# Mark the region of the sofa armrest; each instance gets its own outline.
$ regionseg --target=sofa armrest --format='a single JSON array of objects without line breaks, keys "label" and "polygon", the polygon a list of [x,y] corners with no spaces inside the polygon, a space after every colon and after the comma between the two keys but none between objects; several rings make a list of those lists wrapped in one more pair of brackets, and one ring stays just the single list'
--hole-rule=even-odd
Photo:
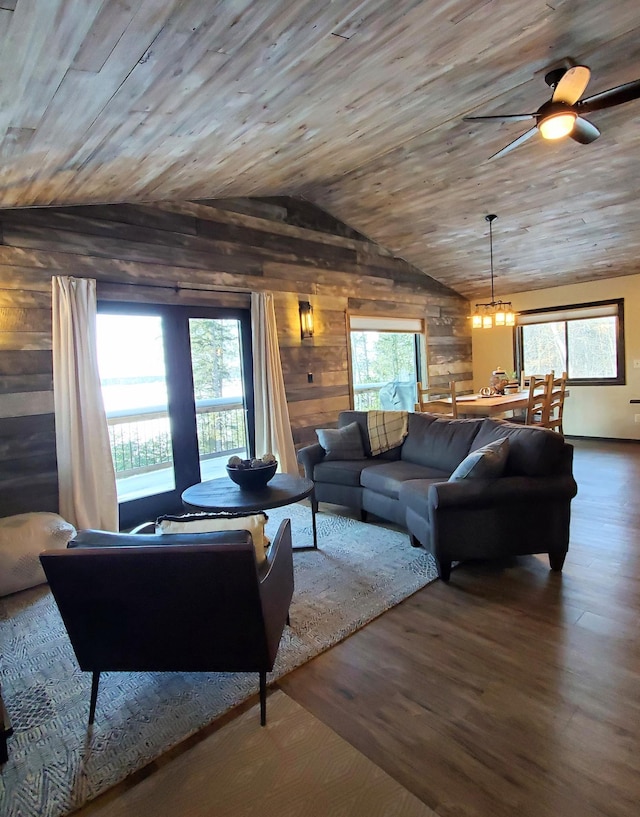
[{"label": "sofa armrest", "polygon": [[508,505],[526,500],[547,501],[572,499],[577,494],[577,484],[571,475],[558,475],[549,477],[527,477],[523,476],[505,477],[491,480],[473,479],[431,484],[428,494],[428,508],[433,510],[453,507],[494,507],[501,504]]},{"label": "sofa armrest", "polygon": [[315,443],[302,448],[297,453],[297,462],[303,465],[306,478],[313,479],[314,467],[324,459],[325,455],[325,449],[319,443]]}]

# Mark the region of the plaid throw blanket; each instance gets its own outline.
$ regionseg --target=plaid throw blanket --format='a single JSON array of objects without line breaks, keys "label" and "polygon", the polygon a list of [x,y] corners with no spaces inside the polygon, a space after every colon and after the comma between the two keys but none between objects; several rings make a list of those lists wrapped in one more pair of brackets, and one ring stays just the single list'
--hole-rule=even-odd
[{"label": "plaid throw blanket", "polygon": [[408,432],[408,411],[387,411],[369,410],[367,414],[367,424],[372,456],[377,455],[400,445]]}]

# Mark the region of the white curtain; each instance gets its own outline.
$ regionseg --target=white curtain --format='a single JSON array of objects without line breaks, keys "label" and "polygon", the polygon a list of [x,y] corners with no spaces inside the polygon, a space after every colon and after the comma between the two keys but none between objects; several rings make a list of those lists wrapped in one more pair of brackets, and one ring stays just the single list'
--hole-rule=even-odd
[{"label": "white curtain", "polygon": [[115,477],[97,362],[96,319],[97,308],[95,280],[56,276],[52,278],[53,335],[53,375],[60,514],[78,529],[91,528],[118,531],[118,507]]},{"label": "white curtain", "polygon": [[280,471],[297,475],[299,473],[291,429],[285,391],[280,357],[273,297],[272,293],[251,293],[251,306],[256,440],[256,456],[271,452],[277,457]]}]

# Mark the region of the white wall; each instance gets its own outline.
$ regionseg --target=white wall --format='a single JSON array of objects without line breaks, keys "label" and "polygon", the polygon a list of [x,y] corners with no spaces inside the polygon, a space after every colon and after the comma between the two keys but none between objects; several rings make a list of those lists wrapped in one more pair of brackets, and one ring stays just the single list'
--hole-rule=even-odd
[{"label": "white wall", "polygon": [[[612,299],[624,298],[626,365],[626,386],[571,386],[564,412],[564,432],[569,435],[635,439],[640,439],[640,424],[634,422],[634,414],[640,414],[640,405],[630,405],[630,399],[640,399],[640,368],[633,369],[633,359],[640,361],[640,275],[631,275],[618,278],[513,294],[500,293],[501,300],[512,301],[515,310],[525,310]],[[513,329],[495,328],[491,330],[473,329],[473,366],[475,391],[487,384],[492,371],[498,364],[510,372],[514,367]]]}]

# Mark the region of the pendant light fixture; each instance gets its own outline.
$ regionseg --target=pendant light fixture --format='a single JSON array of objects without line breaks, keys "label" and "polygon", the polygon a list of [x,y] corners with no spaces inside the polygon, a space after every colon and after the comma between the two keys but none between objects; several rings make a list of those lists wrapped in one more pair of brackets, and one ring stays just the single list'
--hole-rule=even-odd
[{"label": "pendant light fixture", "polygon": [[472,322],[472,328],[482,328],[489,329],[495,326],[515,326],[515,314],[513,311],[511,302],[503,302],[500,300],[495,300],[494,293],[494,275],[492,229],[493,222],[497,219],[497,215],[493,214],[487,214],[484,219],[489,223],[490,251],[491,287],[491,302],[475,303],[475,313],[471,316]]}]

